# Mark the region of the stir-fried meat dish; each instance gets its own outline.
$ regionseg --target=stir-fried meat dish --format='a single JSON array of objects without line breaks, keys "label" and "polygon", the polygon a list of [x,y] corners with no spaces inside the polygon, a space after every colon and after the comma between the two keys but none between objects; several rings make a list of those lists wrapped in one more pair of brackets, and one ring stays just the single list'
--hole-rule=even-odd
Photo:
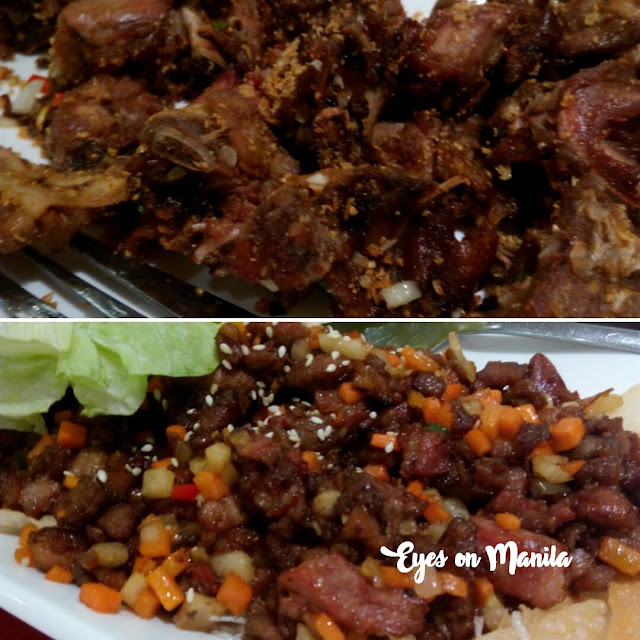
[{"label": "stir-fried meat dish", "polygon": [[[327,639],[326,618],[349,638],[413,636],[417,640],[467,640],[495,627],[502,614],[522,604],[547,609],[569,598],[604,591],[618,574],[636,574],[640,565],[640,525],[636,508],[640,487],[640,438],[603,413],[608,395],[582,399],[568,389],[549,359],[538,353],[527,363],[491,362],[478,372],[455,347],[439,355],[406,347],[395,350],[374,348],[355,335],[291,323],[222,325],[216,339],[222,364],[210,377],[151,380],[145,405],[132,417],[83,417],[71,393],[49,410],[46,436],[0,431],[0,506],[43,520],[23,531],[16,559],[81,587],[81,600],[101,611],[88,595],[102,584],[120,608],[120,598],[144,618],[166,610],[182,629],[212,630],[233,615],[246,615],[245,638],[255,640]],[[553,546],[572,557],[570,566],[521,566],[512,574],[505,563],[490,571],[485,548],[514,540],[520,551],[543,553]],[[395,560],[381,553],[409,540],[418,553],[447,555],[446,564],[427,568],[422,583],[397,570]],[[485,558],[477,567],[455,566],[454,555],[468,552]]]},{"label": "stir-fried meat dish", "polygon": [[[326,1],[322,0],[231,0],[217,4],[206,0],[79,0],[65,4],[9,2],[0,12],[0,28],[14,35],[7,46],[30,50],[42,44],[42,32],[53,31],[49,55],[50,90],[24,119],[40,140],[55,171],[83,182],[85,172],[128,172],[127,197],[99,208],[53,204],[54,196],[25,197],[21,187],[3,186],[0,204],[0,250],[8,251],[36,239],[56,246],[90,217],[108,216],[121,248],[136,256],[157,245],[208,266],[216,277],[231,275],[266,288],[286,306],[320,286],[332,296],[336,314],[367,316],[401,315],[632,316],[640,315],[640,161],[638,136],[640,112],[640,5],[637,0],[497,0],[483,4],[441,0],[427,19],[407,18],[399,0]],[[54,30],[50,12],[59,10]],[[49,190],[35,178],[34,189]]]}]

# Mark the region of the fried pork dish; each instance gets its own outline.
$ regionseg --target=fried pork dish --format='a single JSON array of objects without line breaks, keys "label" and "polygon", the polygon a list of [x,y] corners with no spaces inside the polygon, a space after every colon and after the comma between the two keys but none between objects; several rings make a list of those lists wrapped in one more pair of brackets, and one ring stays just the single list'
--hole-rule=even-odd
[{"label": "fried pork dish", "polygon": [[329,292],[338,315],[377,316],[393,315],[640,316],[639,80],[640,5],[637,0],[508,0],[483,3],[441,1],[428,19],[407,18],[399,0],[278,0],[186,0],[78,0],[72,3],[7,1],[0,10],[0,28],[11,34],[4,47],[36,48],[59,9],[49,53],[50,88],[24,119],[41,142],[52,166],[46,170],[22,161],[6,150],[0,153],[0,251],[8,252],[37,239],[55,247],[88,221],[108,215],[119,232],[119,246],[133,255],[144,255],[146,246],[161,246],[209,267],[214,274],[262,284],[286,306],[318,286]]},{"label": "fried pork dish", "polygon": [[[382,637],[424,640],[465,640],[497,627],[520,604],[545,610],[575,597],[580,611],[607,609],[604,600],[582,599],[620,583],[619,576],[637,574],[640,567],[640,525],[636,506],[640,488],[640,439],[604,412],[612,399],[606,394],[584,399],[569,391],[547,357],[537,354],[526,364],[491,362],[479,373],[456,347],[437,355],[407,347],[395,350],[373,348],[359,337],[295,323],[249,325],[223,324],[216,338],[222,365],[209,377],[185,379],[151,379],[146,403],[132,418],[83,418],[71,393],[48,412],[48,435],[0,432],[0,514],[21,512],[34,519],[22,529],[15,559],[47,573],[48,579],[79,584],[81,601],[99,612],[118,612],[123,601],[142,617],[170,616],[180,628],[211,631],[229,623],[243,623],[246,640],[338,640]],[[486,559],[476,567],[454,567],[456,553],[484,553],[488,546],[514,540],[520,551],[542,553],[553,546],[572,557],[570,566],[521,566],[512,574],[505,563],[490,572]],[[408,540],[418,553],[447,555],[446,565],[427,568],[420,584],[381,553],[381,545],[394,550]]]}]

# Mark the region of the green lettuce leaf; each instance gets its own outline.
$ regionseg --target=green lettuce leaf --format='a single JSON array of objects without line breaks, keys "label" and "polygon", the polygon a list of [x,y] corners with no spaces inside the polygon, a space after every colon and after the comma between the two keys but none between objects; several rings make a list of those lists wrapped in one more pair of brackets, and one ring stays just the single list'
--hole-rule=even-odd
[{"label": "green lettuce leaf", "polygon": [[210,322],[134,322],[65,323],[53,322],[11,323],[0,325],[0,428],[34,428],[42,426],[33,416],[44,412],[71,387],[83,408],[84,415],[128,415],[135,412],[144,400],[148,375],[163,375],[177,377],[206,375],[218,366],[214,342],[219,324]]}]

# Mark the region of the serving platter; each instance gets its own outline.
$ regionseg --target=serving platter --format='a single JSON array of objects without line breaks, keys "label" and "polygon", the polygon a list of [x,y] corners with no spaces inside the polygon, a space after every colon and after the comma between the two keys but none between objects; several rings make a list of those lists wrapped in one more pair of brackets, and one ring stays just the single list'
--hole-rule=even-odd
[{"label": "serving platter", "polygon": [[[60,585],[46,581],[40,572],[19,566],[12,557],[17,541],[15,537],[0,534],[0,607],[57,640],[119,640],[124,637],[161,637],[165,640],[203,640],[213,637],[209,634],[182,631],[157,619],[145,621],[128,611],[109,616],[94,613],[78,601],[78,588],[72,585]],[[490,360],[508,360],[525,362],[536,352],[545,353],[557,367],[570,389],[579,391],[582,396],[589,396],[610,387],[620,394],[640,381],[640,355],[569,345],[560,345],[554,342],[501,336],[475,336],[461,336],[465,354],[480,367]]]}]

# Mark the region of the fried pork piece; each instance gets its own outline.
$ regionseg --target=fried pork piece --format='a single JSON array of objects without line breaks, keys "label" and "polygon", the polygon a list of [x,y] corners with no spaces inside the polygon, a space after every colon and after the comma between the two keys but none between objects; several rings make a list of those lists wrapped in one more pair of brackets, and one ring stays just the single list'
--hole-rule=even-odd
[{"label": "fried pork piece", "polygon": [[111,162],[120,152],[135,149],[141,131],[148,118],[163,107],[160,99],[146,91],[143,82],[125,77],[119,78],[99,74],[80,86],[65,93],[64,97],[55,110],[46,134],[45,145],[55,170],[73,170],[93,168]]},{"label": "fried pork piece", "polygon": [[167,49],[162,57],[168,61],[175,52],[175,47],[168,47],[166,41],[171,0],[78,0],[65,7],[59,16],[57,29],[52,42],[50,75],[57,86],[64,87],[75,84],[89,77],[97,71],[112,71],[123,67],[126,63],[150,60],[156,68],[160,66],[159,49],[161,45]]},{"label": "fried pork piece", "polygon": [[553,5],[562,29],[561,38],[557,46],[557,51],[559,55],[571,58],[577,57],[620,53],[636,44],[640,38],[640,1],[632,0],[561,0]]},{"label": "fried pork piece", "polygon": [[55,172],[45,166],[35,165],[24,160],[9,150],[0,147],[0,254],[14,251],[35,240],[41,240],[51,246],[63,246],[74,232],[102,213],[106,207],[126,201],[129,195],[128,184],[129,174],[121,169],[114,167],[104,171]]}]

